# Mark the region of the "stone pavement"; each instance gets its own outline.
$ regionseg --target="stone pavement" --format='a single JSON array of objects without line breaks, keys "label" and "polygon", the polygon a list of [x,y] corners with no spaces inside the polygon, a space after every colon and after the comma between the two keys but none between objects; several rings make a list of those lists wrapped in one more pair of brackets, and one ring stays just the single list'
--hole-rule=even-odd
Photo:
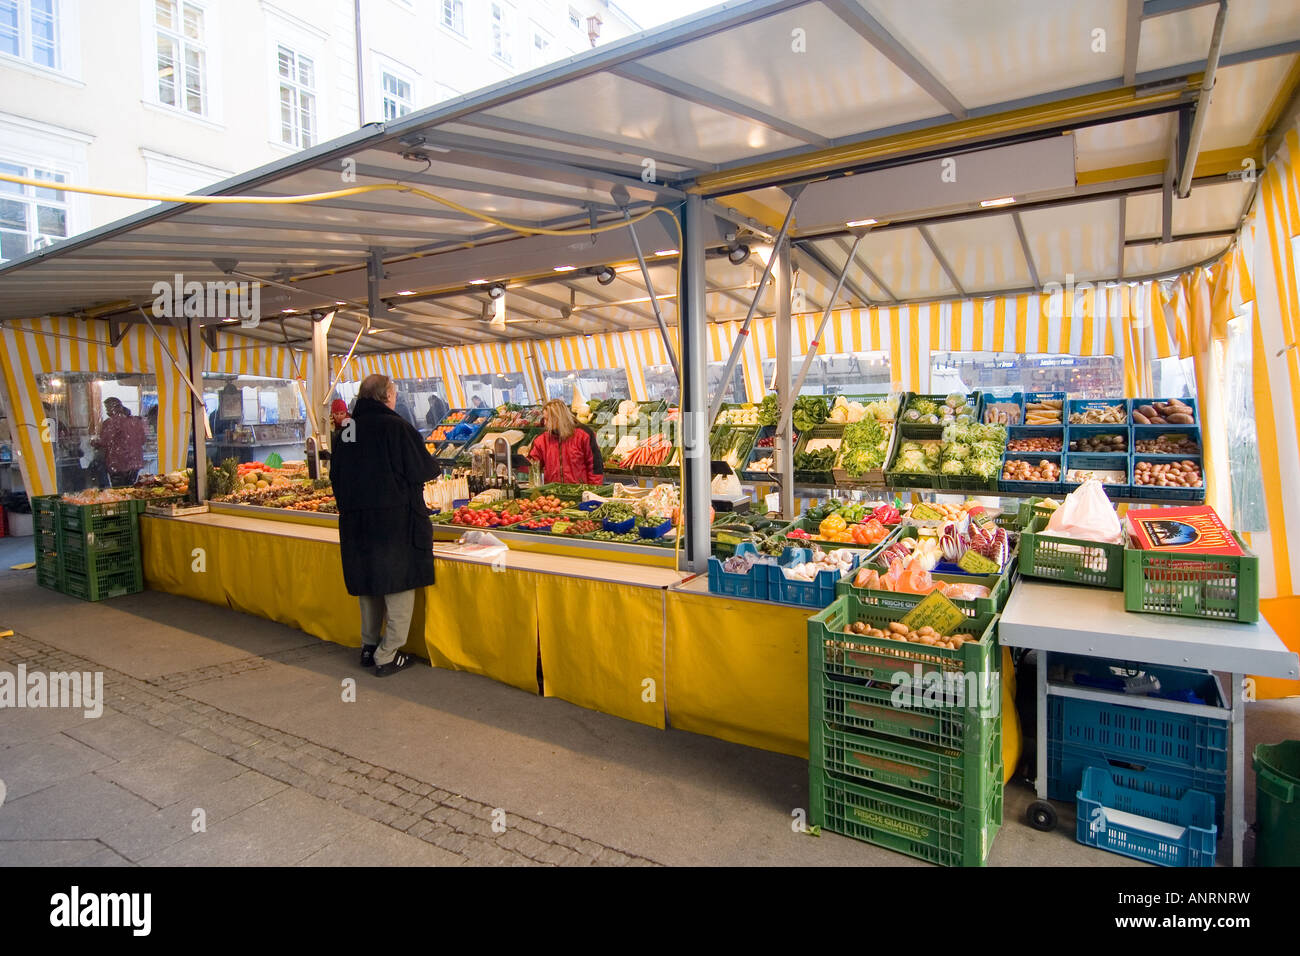
[{"label": "stone pavement", "polygon": [[[30,638],[17,635],[0,642],[0,663],[5,669],[50,672],[104,672],[105,711],[101,717],[87,720],[81,711],[16,711],[18,731],[31,739],[0,752],[8,796],[0,821],[0,865],[19,865],[36,862],[168,865],[417,863],[427,865],[654,865],[651,861],[482,803],[199,701],[185,691],[199,684],[278,663],[298,662],[329,650],[325,643],[264,657],[254,656],[142,681]],[[204,811],[205,832],[192,832],[195,809]]]},{"label": "stone pavement", "polygon": [[[96,671],[104,674],[104,713],[96,719],[70,708],[0,710],[0,865],[792,865],[917,866],[919,861],[826,832],[816,839],[794,831],[791,818],[808,805],[808,761],[671,729],[666,732],[525,692],[475,675],[421,666],[382,680],[358,668],[357,652],[235,610],[150,591],[93,605],[38,588],[32,571],[10,571],[10,565],[32,558],[30,540],[0,539],[0,626],[17,632],[0,640],[0,671]],[[1054,833],[1039,833],[1020,821],[1033,792],[1019,779],[1007,786],[1003,825],[993,844],[989,865],[1106,866],[1142,864],[1075,843],[1072,805],[1057,805],[1063,823]],[[1300,699],[1253,704],[1248,723],[1248,745],[1296,736]],[[1254,818],[1254,775],[1247,771],[1247,817]],[[355,681],[356,701],[340,700],[347,679]],[[312,582],[286,577],[285,587],[310,587]]]}]

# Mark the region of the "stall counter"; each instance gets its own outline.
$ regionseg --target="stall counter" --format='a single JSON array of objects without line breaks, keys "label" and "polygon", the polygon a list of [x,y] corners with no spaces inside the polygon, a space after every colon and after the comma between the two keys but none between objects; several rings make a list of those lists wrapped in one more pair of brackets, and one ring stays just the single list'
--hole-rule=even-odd
[{"label": "stall counter", "polygon": [[[661,728],[665,727],[664,626],[666,588],[683,578],[678,571],[602,560],[512,551],[501,562],[466,553],[453,543],[438,542],[437,584],[419,591],[407,650],[437,666],[477,673],[523,689]],[[210,513],[175,517],[145,516],[140,520],[145,576],[148,587],[227,606],[295,627],[320,638],[351,647],[360,647],[359,602],[345,590],[339,553],[337,527],[231,514]]]}]

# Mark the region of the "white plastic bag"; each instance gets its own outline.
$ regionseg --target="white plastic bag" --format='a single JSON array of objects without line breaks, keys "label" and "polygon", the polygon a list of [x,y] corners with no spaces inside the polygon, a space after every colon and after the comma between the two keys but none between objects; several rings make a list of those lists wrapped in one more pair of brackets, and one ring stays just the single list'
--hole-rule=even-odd
[{"label": "white plastic bag", "polygon": [[1061,506],[1054,511],[1048,521],[1047,532],[1053,534],[1071,538],[1117,544],[1123,542],[1122,528],[1114,507],[1105,494],[1101,483],[1095,479],[1088,479],[1078,489],[1068,495]]}]

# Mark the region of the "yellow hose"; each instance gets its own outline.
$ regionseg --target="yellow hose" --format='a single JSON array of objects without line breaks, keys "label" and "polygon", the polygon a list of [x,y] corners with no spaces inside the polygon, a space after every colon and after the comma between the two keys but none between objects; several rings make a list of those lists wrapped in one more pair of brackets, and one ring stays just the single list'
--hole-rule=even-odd
[{"label": "yellow hose", "polygon": [[[470,208],[417,187],[399,183],[369,184],[326,192],[291,196],[178,196],[146,194],[71,185],[0,173],[0,180],[34,187],[92,195],[152,202],[168,202],[192,204],[235,204],[280,205],[302,204],[341,198],[378,191],[396,191],[416,195],[491,224],[525,234],[561,236],[600,233],[626,227],[659,212],[667,213],[676,224],[676,217],[668,207],[657,206],[624,220],[600,226],[585,226],[566,229],[553,229],[512,223]],[[679,250],[681,233],[678,224]]]}]

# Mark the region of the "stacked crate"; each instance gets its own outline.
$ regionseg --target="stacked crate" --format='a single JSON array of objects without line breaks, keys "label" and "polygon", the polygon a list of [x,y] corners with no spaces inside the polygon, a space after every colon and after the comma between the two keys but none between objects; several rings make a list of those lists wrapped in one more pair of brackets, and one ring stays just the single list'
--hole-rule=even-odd
[{"label": "stacked crate", "polygon": [[810,748],[810,821],[813,825],[940,865],[982,866],[1002,820],[1002,790],[1000,654],[996,637],[997,613],[970,616],[961,628],[981,638],[952,650],[845,633],[845,627],[858,620],[883,629],[906,611],[865,604],[848,593],[808,621]]},{"label": "stacked crate", "polygon": [[131,500],[79,505],[63,501],[56,496],[33,498],[33,512],[38,585],[85,600],[98,601],[144,590],[138,516],[143,511],[144,501]]}]

